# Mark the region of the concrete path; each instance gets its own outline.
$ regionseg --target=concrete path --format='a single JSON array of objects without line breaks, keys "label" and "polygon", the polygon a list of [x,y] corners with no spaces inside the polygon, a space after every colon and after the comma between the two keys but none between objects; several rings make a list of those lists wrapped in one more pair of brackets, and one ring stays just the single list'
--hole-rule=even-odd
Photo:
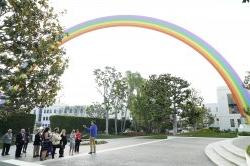
[{"label": "concrete path", "polygon": [[239,136],[237,139],[233,140],[233,144],[238,147],[244,150],[245,151],[248,146],[249,144],[250,146],[250,136]]},{"label": "concrete path", "polygon": [[[88,155],[89,147],[87,146],[80,146],[80,154],[68,157],[68,153],[65,153],[65,158],[57,158],[58,156],[53,160],[51,159],[41,162],[37,159],[33,159],[31,155],[32,146],[28,147],[29,151],[26,157],[22,157],[19,161],[48,166],[52,165],[55,166],[108,166],[116,165],[115,166],[138,166],[142,165],[145,166],[164,166],[168,165],[175,166],[188,166],[194,165],[201,166],[199,165],[207,166],[214,165],[207,157],[204,152],[204,148],[209,144],[213,142],[219,141],[224,139],[208,138],[198,138],[176,137],[171,137],[167,140],[156,140],[140,138],[126,138],[107,140],[110,143],[97,146],[97,154],[93,155]],[[4,160],[10,163],[13,161],[14,148],[12,146],[11,156],[1,157],[0,156],[0,160]],[[15,164],[18,165],[23,165],[21,164]],[[67,148],[66,152],[68,152]],[[2,162],[0,165],[2,166]]]}]

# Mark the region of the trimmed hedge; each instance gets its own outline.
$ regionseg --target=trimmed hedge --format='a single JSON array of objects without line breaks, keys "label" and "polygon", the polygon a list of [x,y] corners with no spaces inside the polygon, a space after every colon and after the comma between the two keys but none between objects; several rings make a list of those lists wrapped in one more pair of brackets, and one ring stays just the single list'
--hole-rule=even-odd
[{"label": "trimmed hedge", "polygon": [[241,136],[250,136],[250,132],[238,132],[238,135]]},{"label": "trimmed hedge", "polygon": [[[55,116],[50,116],[50,125],[53,130],[55,127],[59,127],[59,129],[66,129],[67,133],[70,133],[72,129],[79,129],[79,131],[83,131],[83,125],[90,126],[91,119],[92,120],[94,120],[98,128],[98,132],[101,133],[105,131],[106,123],[105,124],[106,120],[105,119],[93,118],[83,117],[67,116],[53,115]],[[109,119],[109,133],[114,133],[115,131],[115,120],[113,119]],[[118,129],[117,127],[118,133],[121,132],[121,120],[119,120],[117,121]],[[127,120],[125,129],[130,127],[131,123],[129,120]]]},{"label": "trimmed hedge", "polygon": [[35,122],[35,118],[36,118],[34,114],[16,113],[11,115],[6,118],[2,119],[0,119],[0,135],[2,135],[6,133],[8,129],[12,128],[13,132],[14,135],[18,133],[22,128],[27,129],[29,128],[30,130],[30,132],[32,132],[34,127]]},{"label": "trimmed hedge", "polygon": [[193,131],[185,133],[180,134],[180,136],[195,137],[209,137],[224,138],[232,138],[237,137],[237,133],[235,132],[221,131],[217,131],[209,129],[200,129],[202,130]]}]

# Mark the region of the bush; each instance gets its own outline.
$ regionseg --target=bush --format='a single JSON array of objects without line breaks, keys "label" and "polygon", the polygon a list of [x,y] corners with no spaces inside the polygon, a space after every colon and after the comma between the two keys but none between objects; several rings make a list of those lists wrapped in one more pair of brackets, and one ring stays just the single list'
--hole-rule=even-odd
[{"label": "bush", "polygon": [[241,136],[250,136],[250,132],[238,132],[238,135]]},{"label": "bush", "polygon": [[130,131],[132,132],[123,133],[123,135],[129,136],[130,137],[139,136],[143,136],[146,134],[142,132]]},{"label": "bush", "polygon": [[149,135],[145,137],[142,138],[146,139],[166,139],[169,137],[165,134],[156,134],[152,135]]},{"label": "bush", "polygon": [[209,129],[215,131],[216,132],[220,132],[220,131],[219,127],[209,127]]},{"label": "bush", "polygon": [[[106,125],[106,120],[104,119],[95,118],[81,117],[70,116],[66,116],[54,115],[56,116],[51,116],[50,119],[51,128],[54,129],[55,127],[59,127],[61,129],[66,129],[67,133],[70,133],[72,129],[78,129],[81,131],[83,131],[83,125],[89,126],[92,119],[93,120],[94,120],[96,125],[97,125],[99,134],[100,133],[102,133],[105,131]],[[114,133],[115,131],[115,120],[113,119],[109,119],[109,133]],[[117,125],[118,132],[121,132],[121,120],[118,120]],[[127,120],[125,129],[126,128],[129,128],[131,124],[132,123],[128,120]]]},{"label": "bush", "polygon": [[184,136],[199,137],[211,137],[226,138],[232,138],[237,137],[237,133],[236,132],[222,131],[216,131],[209,129],[201,129],[201,130],[189,132],[187,133],[183,133],[180,135]]},{"label": "bush", "polygon": [[16,113],[10,115],[4,119],[0,119],[0,135],[2,135],[6,133],[8,129],[12,128],[11,129],[13,130],[13,134],[16,135],[22,128],[27,129],[29,128],[31,132],[32,130],[33,132],[33,128],[35,123],[35,116],[34,114]]},{"label": "bush", "polygon": [[247,153],[250,157],[250,145],[249,145],[246,150]]}]

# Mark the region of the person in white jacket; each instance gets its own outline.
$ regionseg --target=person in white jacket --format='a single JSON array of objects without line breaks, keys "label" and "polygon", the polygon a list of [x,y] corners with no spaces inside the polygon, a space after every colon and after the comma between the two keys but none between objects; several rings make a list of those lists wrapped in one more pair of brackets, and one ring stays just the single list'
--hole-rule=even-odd
[{"label": "person in white jacket", "polygon": [[52,151],[52,159],[54,159],[54,155],[55,155],[56,148],[60,148],[61,145],[60,144],[61,137],[59,133],[59,128],[55,128],[53,133],[52,134],[52,138],[51,138],[53,150]]}]

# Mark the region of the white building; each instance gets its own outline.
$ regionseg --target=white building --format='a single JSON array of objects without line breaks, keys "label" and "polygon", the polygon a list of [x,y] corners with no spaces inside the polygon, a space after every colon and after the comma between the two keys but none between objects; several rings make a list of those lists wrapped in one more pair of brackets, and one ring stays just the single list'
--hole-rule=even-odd
[{"label": "white building", "polygon": [[86,117],[86,106],[73,106],[57,105],[53,105],[53,106],[42,108],[35,108],[33,111],[33,112],[36,116],[36,120],[35,122],[36,126],[49,127],[50,125],[50,116],[55,115],[62,115],[84,117]]},{"label": "white building", "polygon": [[[35,125],[41,127],[39,126],[46,127],[50,127],[50,116],[55,115],[71,116],[82,117],[87,117],[86,110],[87,106],[68,106],[60,104],[61,105],[57,104],[52,106],[43,108],[37,108],[33,109],[32,113],[36,115]],[[119,114],[118,112],[118,119],[122,119],[120,118],[125,116],[124,115],[121,111]],[[132,119],[132,118],[130,113],[128,109],[127,114],[127,119]],[[108,117],[110,118],[114,118],[114,114],[113,114]]]},{"label": "white building", "polygon": [[233,131],[237,129],[241,123],[241,116],[240,114],[237,106],[233,99],[232,95],[230,91],[227,87],[221,87],[217,88],[217,103],[211,103],[205,104],[205,105],[211,112],[214,117],[214,124],[211,125],[211,127],[217,127],[221,130],[233,130]]}]

